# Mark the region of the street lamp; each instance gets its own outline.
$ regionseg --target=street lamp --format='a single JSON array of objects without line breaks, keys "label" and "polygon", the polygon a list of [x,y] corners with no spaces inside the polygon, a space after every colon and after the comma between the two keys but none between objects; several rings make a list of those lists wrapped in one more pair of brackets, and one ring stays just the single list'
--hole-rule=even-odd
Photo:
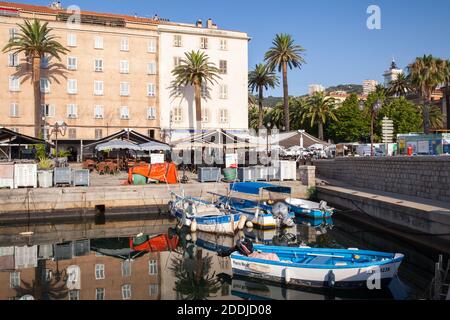
[{"label": "street lamp", "polygon": [[50,138],[52,134],[55,133],[55,143],[56,157],[58,157],[58,133],[59,133],[63,136],[65,136],[67,128],[67,124],[63,121],[60,120],[55,123],[52,129],[49,134]]},{"label": "street lamp", "polygon": [[[382,102],[379,98],[373,105],[371,105],[369,110],[371,117],[371,130],[370,134],[371,138],[371,156],[374,156],[374,146],[373,148],[374,140],[374,124],[376,115],[381,108],[382,106]],[[365,105],[364,101],[361,100],[360,103],[360,109],[363,110]]]}]

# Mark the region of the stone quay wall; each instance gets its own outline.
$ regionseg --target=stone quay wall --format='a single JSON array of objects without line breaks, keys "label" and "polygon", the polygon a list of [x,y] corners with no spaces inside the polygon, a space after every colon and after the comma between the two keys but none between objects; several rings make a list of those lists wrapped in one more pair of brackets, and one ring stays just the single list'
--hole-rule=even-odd
[{"label": "stone quay wall", "polygon": [[438,156],[408,157],[384,157],[376,158],[372,157],[338,158],[331,160],[318,160],[313,162],[316,167],[316,173],[319,178],[337,180],[355,187],[365,188],[435,200],[442,201],[450,203],[450,157],[446,156]]}]

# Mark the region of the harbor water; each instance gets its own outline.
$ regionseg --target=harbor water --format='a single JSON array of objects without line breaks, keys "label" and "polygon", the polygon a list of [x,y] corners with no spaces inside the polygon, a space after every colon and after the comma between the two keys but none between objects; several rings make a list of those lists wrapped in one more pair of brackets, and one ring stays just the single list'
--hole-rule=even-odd
[{"label": "harbor water", "polygon": [[[331,219],[318,221],[298,219],[295,227],[281,230],[266,230],[247,229],[234,237],[213,235],[199,232],[192,234],[187,230],[177,228],[177,222],[163,214],[130,221],[118,219],[114,221],[108,220],[100,224],[88,220],[81,223],[17,225],[0,226],[0,300],[12,299],[88,300],[103,299],[109,300],[208,299],[284,299],[288,300],[357,299],[418,299],[427,298],[427,291],[433,276],[433,265],[439,254],[419,248],[411,243],[405,243],[393,236],[367,226],[358,224],[344,216],[337,214]],[[231,265],[229,257],[218,257],[217,251],[234,246],[236,240],[244,235],[256,243],[289,246],[307,245],[313,247],[355,248],[404,253],[405,257],[398,274],[388,287],[377,290],[322,290],[306,288],[288,288],[279,284],[232,277]]]}]

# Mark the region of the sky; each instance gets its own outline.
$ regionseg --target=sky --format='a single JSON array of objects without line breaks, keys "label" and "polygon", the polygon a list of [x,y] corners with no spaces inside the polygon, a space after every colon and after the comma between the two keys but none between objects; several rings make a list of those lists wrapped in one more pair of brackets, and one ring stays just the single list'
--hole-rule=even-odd
[{"label": "sky", "polygon": [[[301,95],[307,93],[309,84],[321,84],[327,87],[335,85],[351,83],[360,84],[366,79],[383,80],[382,74],[389,66],[394,56],[399,67],[404,68],[418,56],[430,54],[443,58],[450,59],[450,25],[447,20],[450,9],[450,1],[445,0],[274,0],[131,0],[126,1],[114,0],[62,0],[62,6],[77,5],[83,10],[118,13],[150,17],[157,13],[159,17],[178,22],[193,23],[198,19],[206,20],[211,17],[219,28],[247,32],[251,39],[249,46],[249,68],[261,62],[276,33],[290,33],[297,44],[305,48],[304,57],[307,63],[299,70],[289,71],[289,95]],[[370,5],[377,5],[380,9],[381,29],[368,30],[367,21],[371,14],[366,11]],[[48,5],[52,0],[22,0],[17,2],[42,5]],[[269,91],[269,95],[282,96],[282,87]]]}]

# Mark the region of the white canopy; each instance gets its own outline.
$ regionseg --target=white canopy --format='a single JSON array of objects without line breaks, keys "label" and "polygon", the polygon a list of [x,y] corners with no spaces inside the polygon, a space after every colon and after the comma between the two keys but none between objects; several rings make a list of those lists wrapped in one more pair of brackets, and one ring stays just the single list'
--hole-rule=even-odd
[{"label": "white canopy", "polygon": [[140,146],[136,144],[126,140],[112,140],[101,144],[100,144],[96,146],[96,150],[100,151],[109,150],[119,150],[123,149],[136,150],[141,150]]},{"label": "white canopy", "polygon": [[138,146],[144,151],[170,151],[171,149],[169,145],[152,141],[145,143]]}]

